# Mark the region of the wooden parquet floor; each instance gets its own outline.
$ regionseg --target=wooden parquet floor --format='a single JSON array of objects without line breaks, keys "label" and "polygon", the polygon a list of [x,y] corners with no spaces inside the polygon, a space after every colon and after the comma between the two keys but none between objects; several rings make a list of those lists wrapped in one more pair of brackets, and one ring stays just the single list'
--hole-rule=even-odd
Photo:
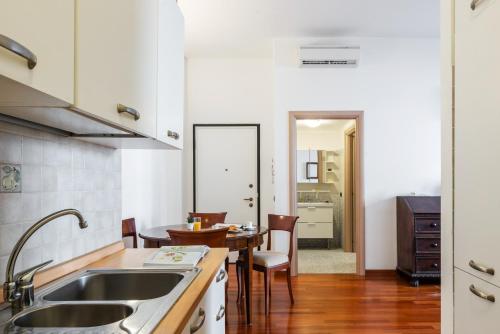
[{"label": "wooden parquet floor", "polygon": [[236,302],[236,283],[234,266],[230,266],[229,300],[227,314],[226,333],[274,333],[278,334],[291,333],[324,334],[328,333],[345,334],[440,334],[440,287],[436,284],[422,284],[417,288],[410,287],[408,283],[394,272],[368,272],[366,277],[346,274],[303,274],[293,278],[295,304],[291,306],[287,290],[285,276],[281,275],[274,277],[272,284],[271,315],[266,317],[264,313],[263,274],[254,272],[254,292],[253,311],[254,317],[252,326],[245,326],[244,306],[239,306]]}]

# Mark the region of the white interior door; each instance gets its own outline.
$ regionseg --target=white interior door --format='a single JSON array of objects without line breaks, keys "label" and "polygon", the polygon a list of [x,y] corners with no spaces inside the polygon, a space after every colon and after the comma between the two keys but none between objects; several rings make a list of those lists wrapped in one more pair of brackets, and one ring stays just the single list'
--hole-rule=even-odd
[{"label": "white interior door", "polygon": [[227,212],[226,222],[239,224],[251,221],[256,225],[258,221],[258,126],[228,126],[195,126],[195,211],[200,212]]}]

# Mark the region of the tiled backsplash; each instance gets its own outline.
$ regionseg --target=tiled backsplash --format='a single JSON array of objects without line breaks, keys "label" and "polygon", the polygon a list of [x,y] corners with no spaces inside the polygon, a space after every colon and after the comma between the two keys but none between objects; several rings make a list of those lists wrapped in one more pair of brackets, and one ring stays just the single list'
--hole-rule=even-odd
[{"label": "tiled backsplash", "polygon": [[88,223],[88,228],[80,231],[75,217],[67,216],[51,222],[35,234],[25,246],[17,263],[16,272],[50,259],[58,263],[86,253],[121,239],[121,151],[20,127],[8,125],[0,122],[0,162],[20,164],[22,168],[22,193],[0,193],[0,277],[4,277],[7,260],[14,244],[25,230],[39,219],[55,211],[66,208],[75,208],[81,210]]}]

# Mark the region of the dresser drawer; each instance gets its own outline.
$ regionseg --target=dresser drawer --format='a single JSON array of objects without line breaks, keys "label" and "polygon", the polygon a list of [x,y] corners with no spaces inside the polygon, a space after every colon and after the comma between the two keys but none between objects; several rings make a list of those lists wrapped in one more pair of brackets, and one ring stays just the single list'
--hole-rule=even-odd
[{"label": "dresser drawer", "polygon": [[439,273],[440,271],[440,258],[439,256],[436,256],[432,257],[416,257],[416,272],[419,273]]},{"label": "dresser drawer", "polygon": [[440,242],[440,238],[418,237],[416,239],[416,253],[419,254],[433,253],[440,254],[440,248],[441,244]]},{"label": "dresser drawer", "polygon": [[439,233],[440,231],[440,219],[424,218],[416,218],[415,221],[415,229],[416,233]]},{"label": "dresser drawer", "polygon": [[[455,334],[488,333],[498,333],[499,328],[500,300],[500,288],[475,277],[458,269],[455,269],[455,289],[454,293],[455,297]],[[484,293],[483,297],[488,298],[495,297],[495,302],[477,296],[473,291],[479,294]]]},{"label": "dresser drawer", "polygon": [[333,223],[306,223],[300,222],[302,223],[298,223],[298,238],[321,238],[328,239],[333,238]]}]

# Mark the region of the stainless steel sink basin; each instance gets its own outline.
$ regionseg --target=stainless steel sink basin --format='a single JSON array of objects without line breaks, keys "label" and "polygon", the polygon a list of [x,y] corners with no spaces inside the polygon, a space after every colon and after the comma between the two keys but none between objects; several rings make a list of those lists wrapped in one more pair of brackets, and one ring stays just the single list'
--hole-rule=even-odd
[{"label": "stainless steel sink basin", "polygon": [[105,269],[83,270],[53,283],[37,292],[33,306],[13,316],[11,307],[3,308],[0,303],[0,333],[5,334],[23,333],[38,334],[70,333],[129,334],[135,333],[142,334],[150,333],[170,309],[199,273],[200,269],[174,271],[165,269],[143,268],[136,269]]},{"label": "stainless steel sink basin", "polygon": [[157,298],[166,295],[171,292],[184,277],[184,276],[178,273],[164,272],[159,273],[143,272],[107,272],[103,273],[95,272],[91,272],[84,275],[62,287],[42,297],[48,301],[100,301],[123,300],[145,300]]},{"label": "stainless steel sink basin", "polygon": [[68,327],[94,327],[107,325],[125,319],[133,313],[133,309],[129,306],[121,304],[58,304],[37,309],[28,313],[22,314],[13,321],[14,326],[29,328],[37,327],[41,328]]}]

